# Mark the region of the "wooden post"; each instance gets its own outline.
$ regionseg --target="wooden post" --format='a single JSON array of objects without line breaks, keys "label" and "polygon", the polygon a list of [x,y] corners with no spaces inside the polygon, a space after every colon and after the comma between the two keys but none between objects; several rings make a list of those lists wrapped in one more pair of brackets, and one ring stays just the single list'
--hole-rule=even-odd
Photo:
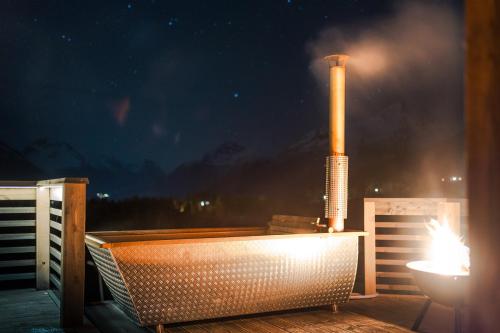
[{"label": "wooden post", "polygon": [[364,206],[364,231],[368,232],[368,236],[364,236],[364,278],[365,283],[364,290],[365,295],[376,295],[376,252],[375,229],[375,202],[370,202],[365,199]]},{"label": "wooden post", "polygon": [[84,178],[64,178],[38,182],[38,185],[52,186],[62,186],[61,251],[60,302],[60,327],[77,327],[83,325],[84,307],[85,265],[85,247],[84,243],[85,231],[86,195],[86,185],[89,181]]},{"label": "wooden post", "polygon": [[50,214],[50,191],[49,187],[39,186],[36,189],[36,288],[40,290],[49,289],[50,285],[49,280],[49,259],[50,261],[49,252],[50,243],[49,238],[50,226],[49,228]]},{"label": "wooden post", "polygon": [[471,255],[471,289],[470,306],[466,308],[470,313],[470,332],[500,332],[500,290],[498,281],[500,276],[500,178],[499,174],[500,164],[500,44],[498,39],[500,35],[500,1],[490,0],[486,1],[468,0],[466,4],[466,95],[465,105],[466,109],[467,157],[467,178],[469,205],[469,228]]},{"label": "wooden post", "polygon": [[85,271],[85,247],[84,243],[85,231],[86,184],[65,183],[63,189],[63,219],[63,232],[62,236],[63,244],[62,249],[61,300],[60,317],[61,327],[70,327],[81,326],[83,323],[84,299]]}]

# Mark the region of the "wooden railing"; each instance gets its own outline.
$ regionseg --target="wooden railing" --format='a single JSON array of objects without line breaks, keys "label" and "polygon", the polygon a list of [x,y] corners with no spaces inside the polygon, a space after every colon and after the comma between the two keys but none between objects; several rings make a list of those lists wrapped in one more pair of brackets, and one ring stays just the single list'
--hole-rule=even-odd
[{"label": "wooden railing", "polygon": [[364,238],[365,294],[370,295],[381,293],[419,294],[420,292],[406,266],[406,262],[425,258],[425,249],[430,239],[425,225],[432,218],[442,221],[445,217],[453,231],[461,235],[466,234],[467,201],[463,199],[433,198],[364,198],[364,229],[370,234]]},{"label": "wooden railing", "polygon": [[1,189],[0,194],[0,281],[3,287],[12,281],[22,281],[28,283],[35,280],[36,276],[36,262],[35,258],[36,248],[36,234],[35,230],[36,222],[36,182],[6,182],[5,187]]},{"label": "wooden railing", "polygon": [[83,321],[84,287],[84,267],[85,257],[84,246],[86,191],[87,178],[64,178],[51,180],[24,182],[0,182],[0,281],[5,289],[9,283],[17,288],[20,280],[28,281],[32,280],[37,289],[49,290],[52,297],[60,306],[60,323],[62,327],[80,326]]}]

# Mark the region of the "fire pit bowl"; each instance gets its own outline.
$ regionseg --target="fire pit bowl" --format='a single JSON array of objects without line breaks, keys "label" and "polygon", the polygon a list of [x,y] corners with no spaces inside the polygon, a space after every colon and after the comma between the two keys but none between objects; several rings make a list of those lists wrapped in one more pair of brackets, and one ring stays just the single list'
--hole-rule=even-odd
[{"label": "fire pit bowl", "polygon": [[434,301],[441,304],[452,307],[461,307],[464,303],[468,284],[469,276],[468,272],[447,275],[435,272],[432,267],[429,261],[414,261],[408,263],[406,266],[410,269],[418,286],[424,294]]},{"label": "fire pit bowl", "polygon": [[465,271],[459,272],[453,272],[453,274],[444,274],[435,270],[430,261],[413,261],[406,264],[411,271],[416,283],[420,289],[428,298],[416,320],[412,328],[413,331],[417,331],[432,302],[436,302],[443,305],[454,308],[454,333],[462,333],[462,328],[461,309],[465,302],[468,287],[469,277],[469,273]]}]

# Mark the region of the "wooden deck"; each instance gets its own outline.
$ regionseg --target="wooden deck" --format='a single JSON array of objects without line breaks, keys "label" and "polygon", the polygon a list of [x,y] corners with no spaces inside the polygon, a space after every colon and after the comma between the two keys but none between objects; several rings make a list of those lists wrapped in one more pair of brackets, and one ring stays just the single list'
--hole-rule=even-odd
[{"label": "wooden deck", "polygon": [[[301,310],[269,314],[262,314],[232,318],[211,320],[191,323],[186,323],[171,325],[166,325],[166,331],[170,333],[252,333],[256,332],[273,333],[366,333],[390,332],[395,333],[407,333],[412,331],[405,328],[348,311],[333,313],[326,309],[305,309]],[[128,333],[141,333],[152,332],[147,328],[141,328],[126,319],[118,308],[112,303],[102,303],[87,308],[86,313],[90,320],[95,323],[101,332],[115,332],[117,327]]]},{"label": "wooden deck", "polygon": [[[342,307],[340,313],[334,313],[322,308],[250,316],[167,326],[167,332],[178,333],[250,333],[254,332],[275,333],[380,333],[384,332],[401,333],[408,332],[424,301],[423,297],[393,296],[382,296],[372,299],[354,300]],[[74,330],[58,329],[59,315],[58,308],[46,292],[29,289],[16,290],[0,291],[0,332],[19,333],[70,333],[125,332],[129,333],[140,332],[152,332],[148,329],[138,327],[127,319],[112,302],[103,303],[86,307],[86,314],[99,330],[95,329],[87,320],[85,326]],[[433,333],[441,333],[452,332],[452,320],[451,311],[437,305],[433,305],[421,326],[420,332]]]},{"label": "wooden deck", "polygon": [[85,326],[77,329],[65,330],[59,328],[59,308],[49,295],[47,291],[39,291],[32,289],[19,289],[15,290],[4,290],[0,291],[0,332],[11,333],[100,333],[93,325],[86,321]]},{"label": "wooden deck", "polygon": [[316,309],[297,312],[293,312],[271,315],[261,315],[242,319],[219,321],[207,323],[167,327],[167,331],[174,333],[205,333],[210,332],[217,333],[221,332],[232,333],[249,333],[254,332],[277,333],[349,333],[353,332],[360,333],[380,333],[384,332],[401,333],[407,333],[412,331],[405,328],[388,323],[376,320],[369,317],[346,311],[342,311],[338,313],[333,313],[325,309]]}]

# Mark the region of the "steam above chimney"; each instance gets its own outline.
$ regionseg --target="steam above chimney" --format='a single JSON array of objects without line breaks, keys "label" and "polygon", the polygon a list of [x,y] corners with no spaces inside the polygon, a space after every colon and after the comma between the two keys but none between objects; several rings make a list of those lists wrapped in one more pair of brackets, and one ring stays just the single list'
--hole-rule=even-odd
[{"label": "steam above chimney", "polygon": [[326,159],[326,189],[325,216],[328,220],[329,232],[339,232],[344,230],[344,221],[347,217],[347,195],[348,173],[348,158],[345,154],[345,65],[348,59],[348,55],[331,55],[324,58],[329,63],[330,81],[330,99],[329,122],[329,134],[330,152]]}]

